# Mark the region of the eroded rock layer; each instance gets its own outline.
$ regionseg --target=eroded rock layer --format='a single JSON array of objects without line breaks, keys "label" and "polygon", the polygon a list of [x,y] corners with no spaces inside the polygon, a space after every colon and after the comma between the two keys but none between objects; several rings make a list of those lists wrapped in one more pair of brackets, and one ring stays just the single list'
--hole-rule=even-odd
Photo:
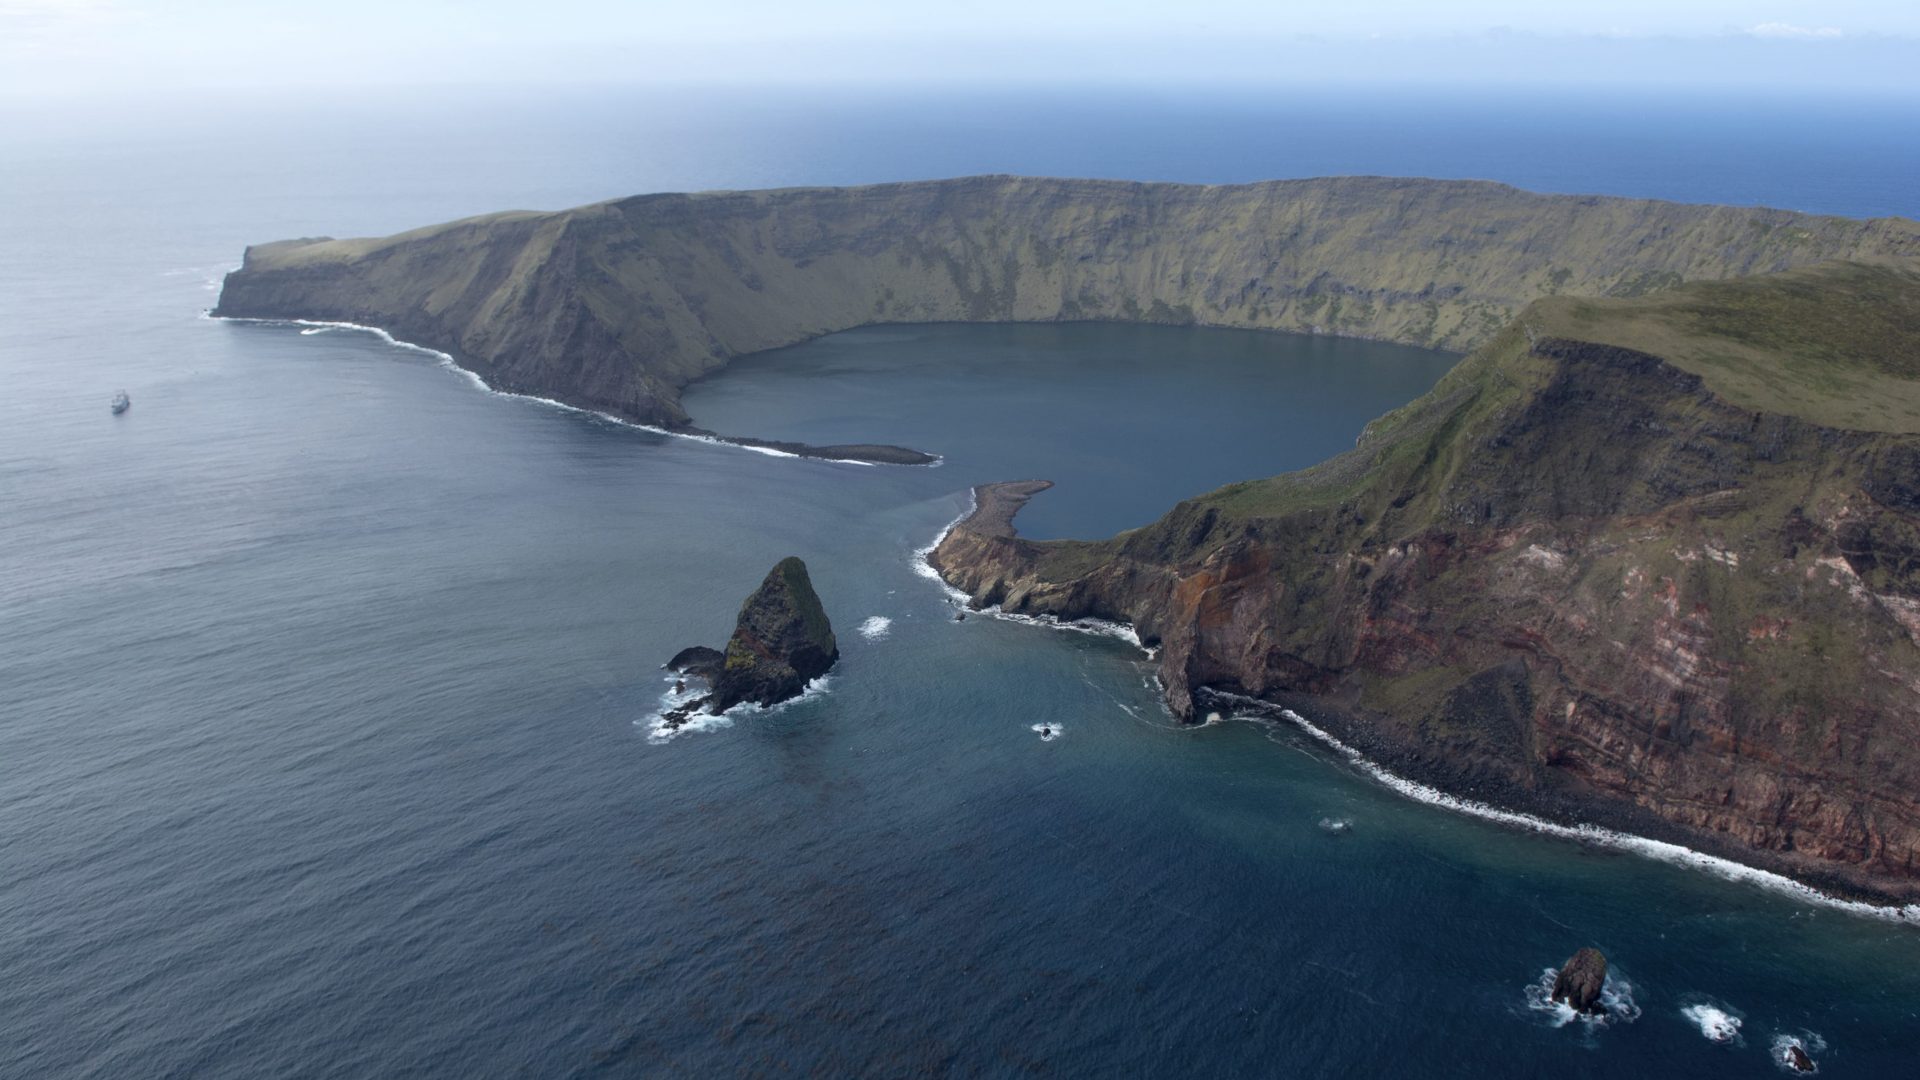
[{"label": "eroded rock layer", "polygon": [[[1021,613],[1128,620],[1153,644],[1171,709],[1190,718],[1212,690],[1319,709],[1326,727],[1390,767],[1458,794],[1667,837],[1845,890],[1911,901],[1920,890],[1920,434],[1847,428],[1735,404],[1715,386],[1808,386],[1779,400],[1797,414],[1856,415],[1884,429],[1920,398],[1920,275],[1892,268],[1842,267],[1683,290],[1666,299],[1567,309],[1539,305],[1467,359],[1425,398],[1372,424],[1354,451],[1302,473],[1239,484],[1181,504],[1157,523],[1104,542],[1025,541],[1007,523],[1025,488],[982,494],[980,518],[952,529],[930,561],[976,603]],[[1707,376],[1609,339],[1657,341]],[[1736,336],[1715,329],[1725,312],[1748,310]],[[1801,339],[1846,345],[1831,355],[1811,353]],[[1725,372],[1699,357],[1732,357]]]}]

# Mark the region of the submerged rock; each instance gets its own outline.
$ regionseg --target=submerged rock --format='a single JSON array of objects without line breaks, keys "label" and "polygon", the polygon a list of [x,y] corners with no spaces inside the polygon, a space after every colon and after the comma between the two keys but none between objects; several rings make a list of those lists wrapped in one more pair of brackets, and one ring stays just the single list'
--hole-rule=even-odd
[{"label": "submerged rock", "polygon": [[1565,1003],[1577,1012],[1595,1014],[1605,1011],[1600,999],[1609,963],[1597,948],[1585,947],[1577,951],[1562,968],[1555,979],[1549,1000]]},{"label": "submerged rock", "polygon": [[794,556],[780,560],[740,609],[735,629],[724,652],[700,645],[681,650],[666,666],[673,671],[707,680],[713,693],[671,711],[662,718],[671,731],[700,711],[719,713],[745,701],[770,706],[799,695],[813,679],[825,674],[838,659],[837,643],[803,561]]},{"label": "submerged rock", "polygon": [[687,703],[664,712],[660,720],[661,728],[668,732],[675,732],[696,716],[707,711],[706,707],[712,700],[711,695],[705,695]]}]

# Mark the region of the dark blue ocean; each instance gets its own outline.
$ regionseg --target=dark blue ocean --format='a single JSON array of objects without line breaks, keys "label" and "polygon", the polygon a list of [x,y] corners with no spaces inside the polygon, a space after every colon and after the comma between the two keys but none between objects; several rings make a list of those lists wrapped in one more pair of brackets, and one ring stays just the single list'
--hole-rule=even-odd
[{"label": "dark blue ocean", "polygon": [[[1295,731],[1246,721],[1180,730],[1159,709],[1144,656],[1121,640],[976,618],[961,623],[914,558],[986,479],[1051,478],[1025,525],[1041,536],[1102,535],[1147,522],[1184,494],[1309,464],[1349,446],[1366,420],[1423,392],[1454,358],[1374,343],[1158,326],[871,327],[745,360],[687,397],[697,423],[744,435],[903,442],[947,455],[934,470],[783,459],[653,434],[480,388],[432,358],[359,333],[206,320],[213,285],[247,243],[291,236],[372,234],[505,207],[556,208],[639,191],[878,181],[997,171],[1216,182],[1335,173],[1489,177],[1540,190],[1763,204],[1853,215],[1920,214],[1920,103],[1309,93],[1240,87],[1204,92],[470,91],[0,108],[0,1077],[490,1076],[1767,1076],[1780,1037],[1806,1040],[1827,1077],[1913,1075],[1920,1042],[1920,932],[1695,870],[1499,826],[1401,797]],[[740,599],[787,553],[807,559],[844,653],[821,694],[665,741],[648,736],[667,656],[688,643],[722,644]],[[1615,962],[1617,1016],[1594,1027],[1533,1007],[1541,973],[1589,943]]]}]

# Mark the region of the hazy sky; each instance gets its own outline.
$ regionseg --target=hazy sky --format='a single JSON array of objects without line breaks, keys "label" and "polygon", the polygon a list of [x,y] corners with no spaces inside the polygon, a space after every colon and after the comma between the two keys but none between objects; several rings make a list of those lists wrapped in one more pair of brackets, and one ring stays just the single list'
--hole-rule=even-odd
[{"label": "hazy sky", "polygon": [[1920,96],[1920,0],[1318,0],[966,0],[956,3],[865,0],[464,0],[337,0],[299,3],[216,0],[0,0],[0,94],[123,92],[158,88],[421,83],[993,80],[1006,82],[1199,80],[1645,83],[1879,90]]}]

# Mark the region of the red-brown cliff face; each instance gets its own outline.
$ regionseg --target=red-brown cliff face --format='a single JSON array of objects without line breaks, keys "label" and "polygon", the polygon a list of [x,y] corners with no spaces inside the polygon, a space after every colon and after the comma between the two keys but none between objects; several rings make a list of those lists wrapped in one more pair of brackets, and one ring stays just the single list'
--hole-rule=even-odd
[{"label": "red-brown cliff face", "polygon": [[[1305,473],[1231,487],[1183,504],[1158,523],[1103,543],[1023,541],[1007,524],[1029,491],[989,492],[978,515],[952,530],[929,559],[977,603],[1016,612],[1125,620],[1155,644],[1170,707],[1189,718],[1217,691],[1317,709],[1324,726],[1392,768],[1460,795],[1652,833],[1852,892],[1910,901],[1920,895],[1920,435],[1845,429],[1733,404],[1699,376],[1643,351],[1529,333],[1524,323],[1469,358],[1427,398],[1375,424],[1356,450]],[[1920,298],[1920,278],[1895,279]]]}]

